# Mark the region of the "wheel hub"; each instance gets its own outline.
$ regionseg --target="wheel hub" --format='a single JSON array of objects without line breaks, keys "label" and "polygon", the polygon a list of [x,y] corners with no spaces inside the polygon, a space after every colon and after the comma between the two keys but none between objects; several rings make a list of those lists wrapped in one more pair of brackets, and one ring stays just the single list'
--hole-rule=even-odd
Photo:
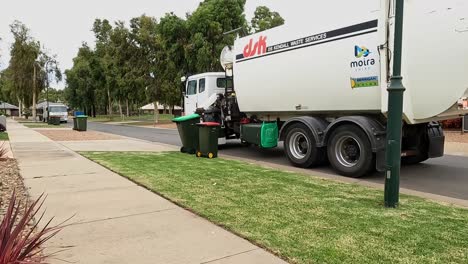
[{"label": "wheel hub", "polygon": [[292,155],[295,158],[300,160],[306,157],[309,151],[310,144],[308,138],[304,133],[300,132],[295,132],[291,137],[289,143],[289,151]]},{"label": "wheel hub", "polygon": [[337,159],[343,166],[348,167],[352,167],[356,165],[359,161],[361,157],[361,146],[359,142],[354,137],[350,136],[344,136],[339,139],[336,145],[335,150],[335,154]]}]

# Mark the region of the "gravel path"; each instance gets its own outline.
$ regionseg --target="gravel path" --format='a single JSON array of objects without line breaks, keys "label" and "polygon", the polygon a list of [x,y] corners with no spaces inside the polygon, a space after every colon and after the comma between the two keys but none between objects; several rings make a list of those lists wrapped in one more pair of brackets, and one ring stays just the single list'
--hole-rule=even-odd
[{"label": "gravel path", "polygon": [[27,191],[23,183],[23,180],[19,173],[19,171],[16,160],[12,159],[8,159],[4,160],[0,160],[0,219],[2,218],[5,212],[8,207],[11,196],[14,190],[16,191],[17,198],[23,206],[29,202],[29,196]]},{"label": "gravel path", "polygon": [[38,132],[51,139],[55,141],[78,141],[101,140],[111,140],[120,139],[121,137],[114,135],[107,134],[93,131],[80,132],[72,130],[35,130]]}]

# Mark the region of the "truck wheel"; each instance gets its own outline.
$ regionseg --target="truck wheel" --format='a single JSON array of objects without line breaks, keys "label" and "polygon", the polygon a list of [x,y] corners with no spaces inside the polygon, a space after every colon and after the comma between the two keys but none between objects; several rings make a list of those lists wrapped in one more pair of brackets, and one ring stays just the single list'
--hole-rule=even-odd
[{"label": "truck wheel", "polygon": [[291,125],[287,130],[284,145],[284,150],[286,155],[291,163],[295,166],[303,168],[307,168],[323,164],[326,160],[326,154],[323,148],[317,148],[315,139],[312,133],[308,127],[301,123]]},{"label": "truck wheel", "polygon": [[375,157],[368,137],[364,131],[355,125],[344,125],[337,128],[331,135],[328,142],[328,158],[333,168],[340,174],[344,176],[358,178],[370,173],[375,166]]}]

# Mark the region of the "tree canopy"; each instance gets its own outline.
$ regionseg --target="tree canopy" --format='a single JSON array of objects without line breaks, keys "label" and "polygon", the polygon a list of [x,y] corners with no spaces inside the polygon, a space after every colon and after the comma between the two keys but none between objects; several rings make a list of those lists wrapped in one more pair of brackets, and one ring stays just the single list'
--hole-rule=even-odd
[{"label": "tree canopy", "polygon": [[[257,8],[251,23],[247,22],[244,11],[246,0],[203,0],[196,9],[182,18],[172,13],[168,13],[158,19],[144,14],[129,21],[110,21],[106,19],[95,19],[92,29],[95,38],[94,43],[82,43],[74,59],[72,68],[65,71],[66,79],[66,89],[59,95],[73,108],[84,110],[88,115],[105,114],[112,114],[117,110],[121,116],[129,115],[147,103],[161,104],[170,109],[181,104],[180,77],[198,73],[222,70],[219,60],[220,54],[224,46],[233,46],[236,35],[223,33],[241,28],[244,33],[253,33],[283,24],[284,21],[279,14],[263,6]],[[50,79],[61,80],[61,75],[53,56],[46,53],[39,42],[32,38],[28,27],[16,20],[11,26],[14,42],[10,50],[11,58],[8,68],[0,73],[0,96],[25,107],[33,106],[38,99],[43,97],[42,92]]]},{"label": "tree canopy", "polygon": [[254,16],[251,21],[251,25],[255,33],[267,30],[284,24],[284,20],[278,12],[271,11],[268,7],[264,6],[259,6],[255,11]]},{"label": "tree canopy", "polygon": [[61,80],[61,74],[56,63],[52,64],[48,63],[53,60],[53,56],[51,56],[41,48],[40,42],[31,37],[30,29],[24,24],[19,21],[14,21],[10,26],[10,31],[13,36],[14,40],[10,50],[10,54],[11,58],[7,69],[3,70],[0,75],[0,91],[5,101],[14,102],[18,102],[20,109],[20,114],[23,108],[28,108],[32,106],[33,112],[35,118],[35,107],[37,99],[39,95],[49,82],[49,76],[53,74],[56,81]]}]

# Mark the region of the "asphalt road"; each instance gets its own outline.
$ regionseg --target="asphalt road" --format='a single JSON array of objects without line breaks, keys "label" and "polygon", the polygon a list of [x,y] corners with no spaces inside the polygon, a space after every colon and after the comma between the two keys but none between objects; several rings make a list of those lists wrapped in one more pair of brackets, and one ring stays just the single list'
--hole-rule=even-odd
[{"label": "asphalt road", "polygon": [[[468,200],[468,157],[450,156],[448,155],[442,158],[432,159],[424,163],[413,166],[402,167],[401,175],[401,187],[408,189],[460,199]],[[176,130],[135,127],[88,122],[88,129],[98,131],[151,141],[174,145],[182,145]],[[269,150],[260,149],[255,147],[243,147],[237,142],[232,142],[220,148],[220,153],[228,155],[285,165],[289,165],[288,159],[284,156],[282,147]],[[384,183],[384,177],[382,173],[376,173],[361,180],[377,183]],[[314,168],[312,171],[330,174],[334,174],[330,167],[324,167],[320,168]]]}]

